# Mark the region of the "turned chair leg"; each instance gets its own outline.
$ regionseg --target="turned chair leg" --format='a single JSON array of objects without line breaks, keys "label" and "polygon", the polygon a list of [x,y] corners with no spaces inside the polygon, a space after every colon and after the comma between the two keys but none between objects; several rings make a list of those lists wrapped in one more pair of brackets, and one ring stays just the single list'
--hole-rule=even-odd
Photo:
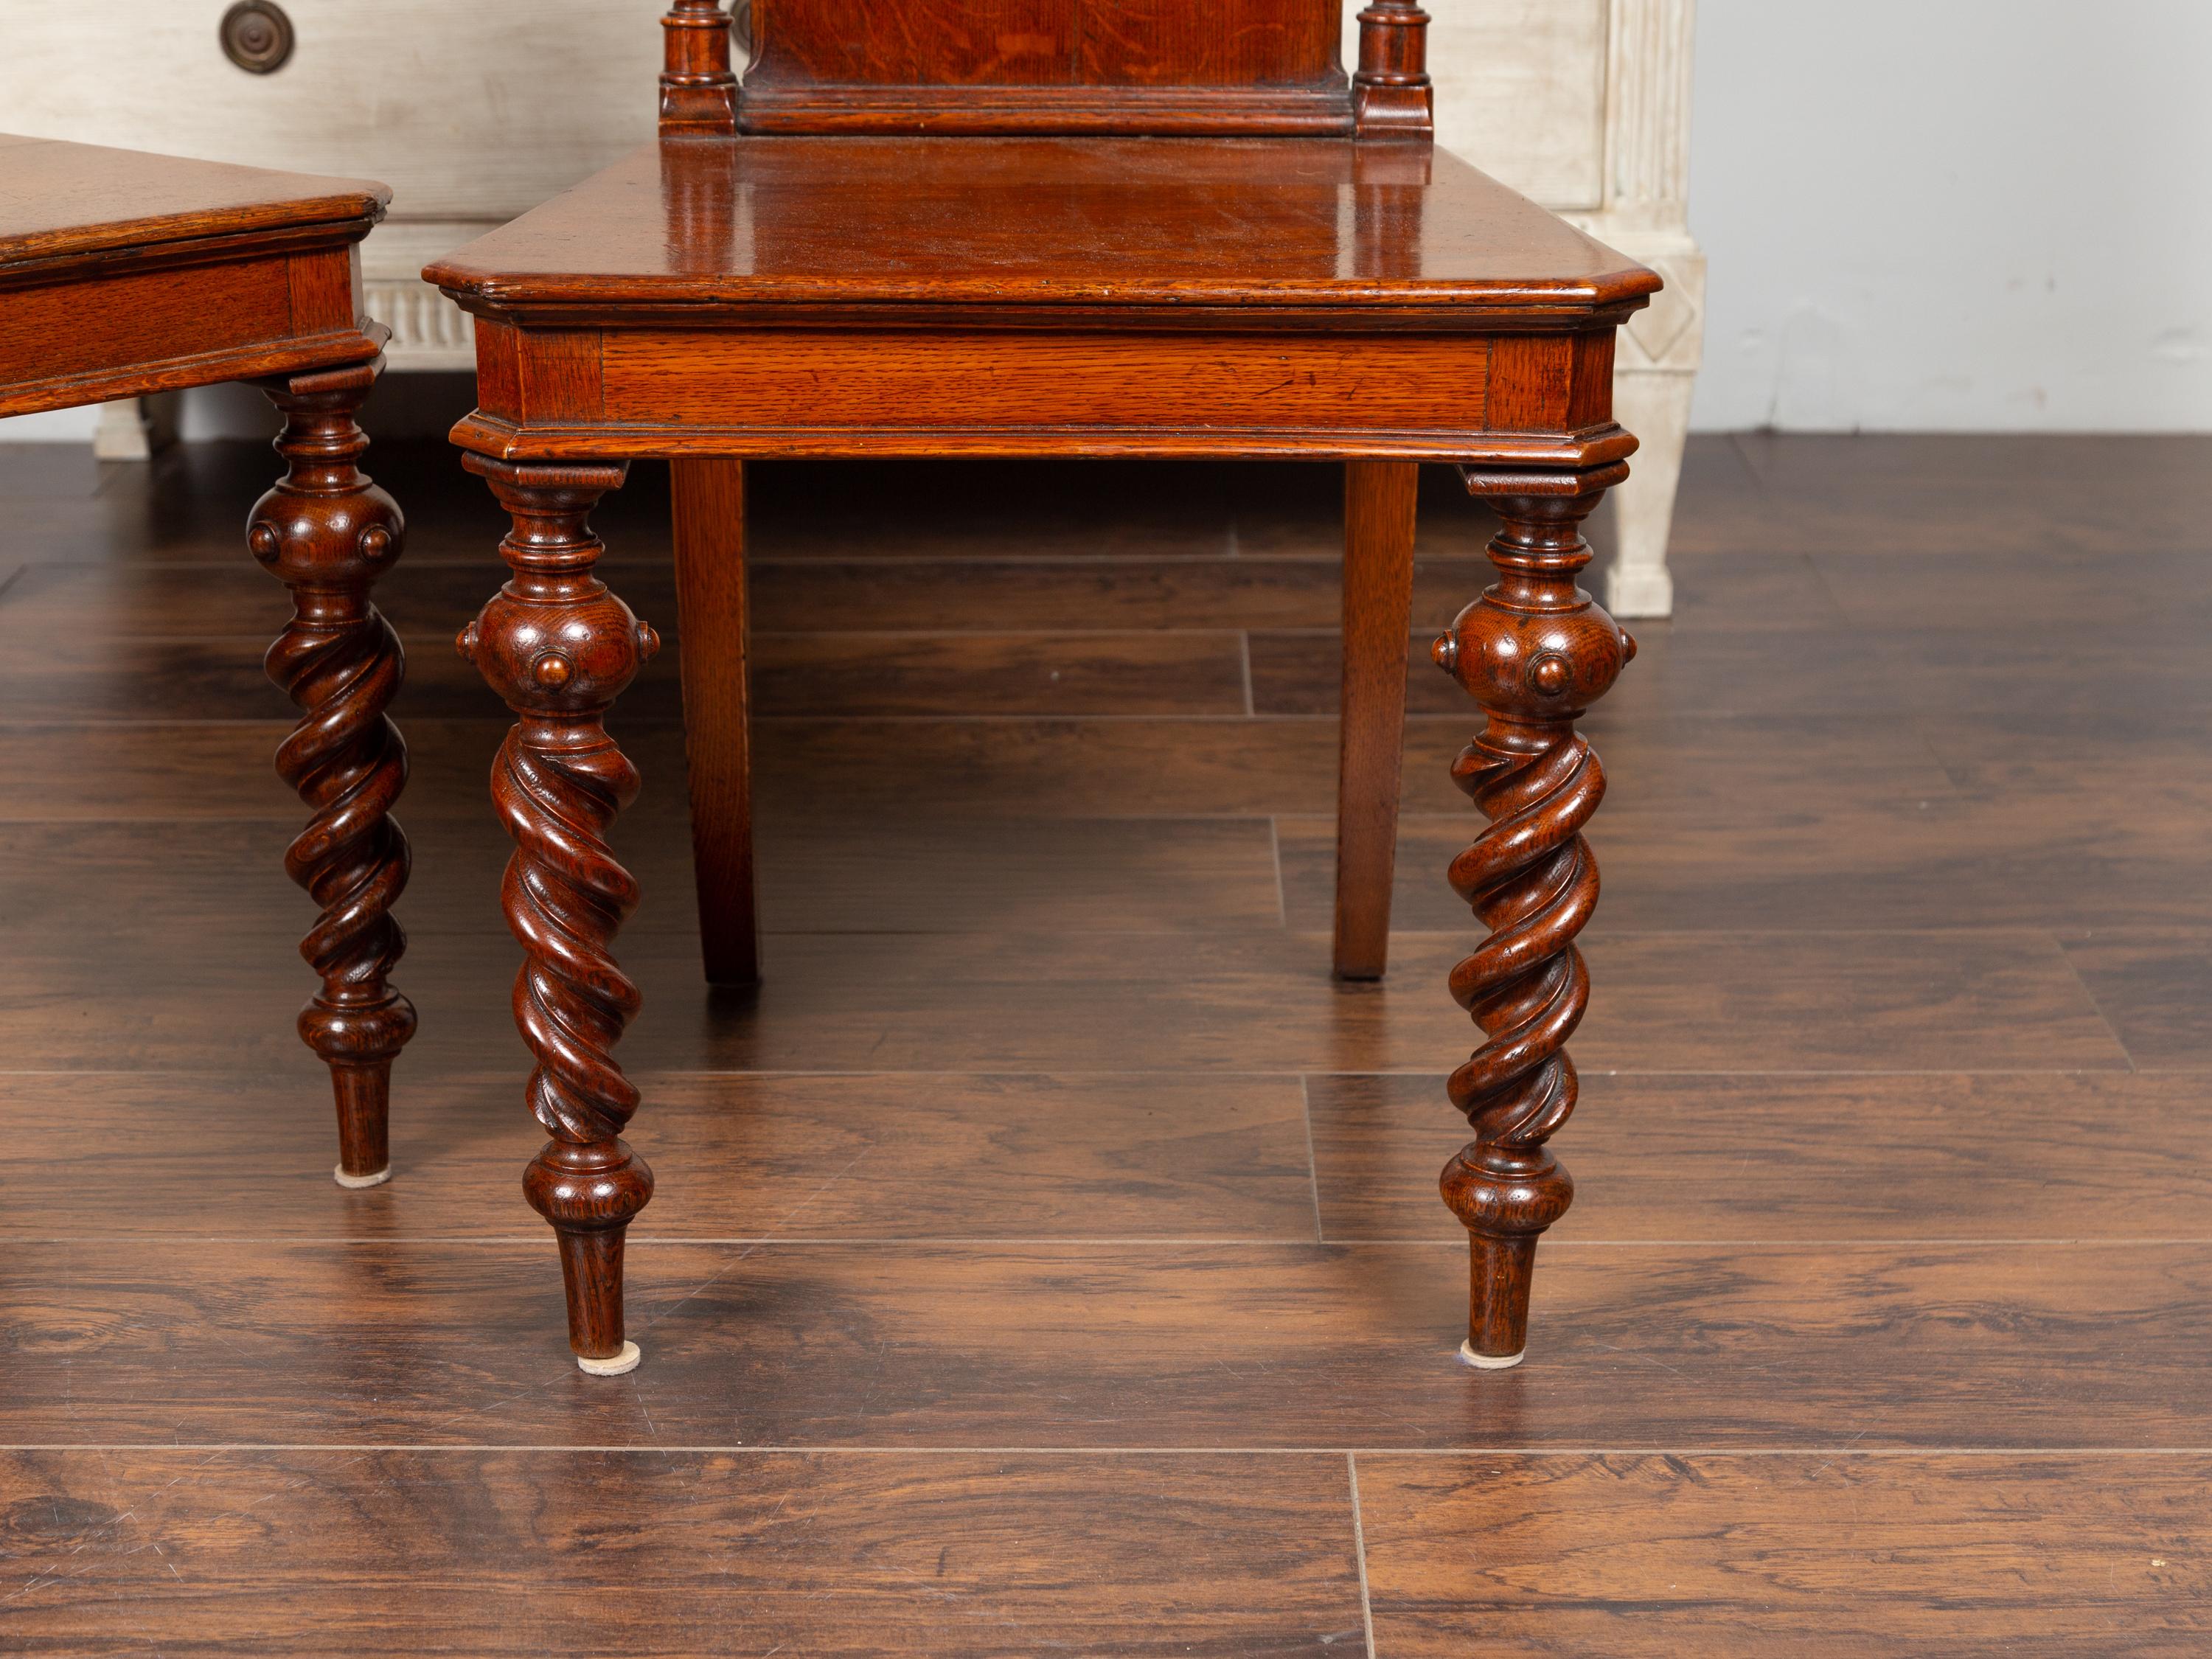
[{"label": "turned chair leg", "polygon": [[749,621],[745,561],[744,471],[742,460],[711,457],[672,462],[679,647],[696,878],[706,977],[714,985],[742,988],[758,982],[759,959],[750,757]]},{"label": "turned chair leg", "polygon": [[290,589],[295,613],[265,658],[268,673],[304,713],[277,752],[276,769],[312,811],[310,823],[288,850],[287,870],[320,908],[301,951],[323,982],[297,1022],[301,1038],[331,1068],[341,1145],[335,1179],[347,1188],[371,1188],[389,1179],[388,1104],[391,1066],[416,1027],[415,1009],[386,980],[404,951],[405,936],[389,912],[409,879],[410,848],[391,812],[408,775],[405,744],[386,712],[400,686],[404,665],[399,640],[371,601],[372,587],[398,560],[404,524],[397,505],[357,467],[369,443],[354,417],[382,365],[379,361],[260,382],[285,421],[276,447],[287,463],[287,476],[254,506],[246,533],[252,555]]},{"label": "turned chair leg", "polygon": [[641,1356],[623,1329],[623,1273],[625,1228],[652,1196],[652,1172],[620,1137],[640,1099],[611,1053],[639,1007],[640,994],[611,956],[611,939],[638,902],[636,882],[611,855],[605,832],[639,790],[639,775],[605,730],[605,714],[659,641],[593,574],[605,546],[587,526],[589,510],[626,477],[623,465],[510,464],[470,454],[466,466],[487,479],[515,526],[501,547],[513,577],[460,636],[459,647],[519,717],[494,764],[492,796],[516,846],[501,890],[507,923],[526,951],[513,996],[518,1024],[538,1063],[527,1086],[531,1108],[551,1137],[525,1172],[525,1196],[556,1231],[563,1267],[572,1349],[586,1373],[616,1376],[635,1369]]},{"label": "turned chair leg", "polygon": [[1449,1092],[1477,1134],[1443,1172],[1443,1196],[1471,1234],[1471,1306],[1464,1359],[1483,1369],[1517,1364],[1524,1352],[1536,1240],[1571,1205],[1573,1183],[1545,1146],[1576,1105],[1577,1076],[1564,1048],[1588,1006],[1588,972],[1574,942],[1591,915],[1600,890],[1596,865],[1582,832],[1603,799],[1604,774],[1573,722],[1615,682],[1635,644],[1575,581],[1591,556],[1579,526],[1628,469],[1619,464],[1580,474],[1466,473],[1471,491],[1491,498],[1504,525],[1487,550],[1501,576],[1435,644],[1435,660],[1486,709],[1487,725],[1455,762],[1454,779],[1485,813],[1490,828],[1452,864],[1450,881],[1491,934],[1451,975],[1451,990],[1488,1039],[1450,1078]]},{"label": "turned chair leg", "polygon": [[1355,461],[1346,468],[1346,538],[1336,896],[1334,959],[1336,975],[1349,980],[1379,980],[1386,969],[1401,777],[1407,669],[1419,478],[1417,463]]}]

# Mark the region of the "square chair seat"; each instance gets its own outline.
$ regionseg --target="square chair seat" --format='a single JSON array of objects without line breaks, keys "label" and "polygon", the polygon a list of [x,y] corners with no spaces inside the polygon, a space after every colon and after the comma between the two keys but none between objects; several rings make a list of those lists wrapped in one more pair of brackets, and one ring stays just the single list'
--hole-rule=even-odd
[{"label": "square chair seat", "polygon": [[366,362],[378,356],[387,335],[362,316],[356,247],[381,217],[391,194],[382,185],[222,164],[33,137],[0,134],[0,418],[83,405],[158,392]]},{"label": "square chair seat", "polygon": [[0,274],[49,280],[57,270],[127,256],[142,263],[155,250],[221,238],[228,246],[257,240],[264,244],[334,226],[365,228],[380,217],[392,192],[380,184],[282,172],[0,133]]},{"label": "square chair seat", "polygon": [[664,139],[429,267],[424,276],[479,311],[582,307],[689,307],[753,313],[879,307],[1080,312],[1092,324],[1109,313],[1156,313],[1163,308],[1274,307],[1419,319],[1423,326],[1493,326],[1497,312],[1575,320],[1642,302],[1659,279],[1449,154],[1425,145],[1322,139],[752,137]]}]

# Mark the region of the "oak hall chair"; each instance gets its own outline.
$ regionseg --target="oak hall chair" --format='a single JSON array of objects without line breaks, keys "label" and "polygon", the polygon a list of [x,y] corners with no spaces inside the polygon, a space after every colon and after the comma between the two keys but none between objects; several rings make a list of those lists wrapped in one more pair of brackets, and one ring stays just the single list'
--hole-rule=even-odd
[{"label": "oak hall chair", "polygon": [[672,462],[683,671],[702,916],[710,978],[742,984],[756,972],[747,752],[744,462],[760,456],[1292,458],[1346,464],[1347,531],[1336,968],[1349,977],[1382,973],[1396,810],[1418,464],[1451,463],[1500,514],[1496,585],[1462,613],[1435,654],[1489,714],[1455,775],[1492,823],[1451,872],[1491,939],[1453,973],[1452,991],[1488,1037],[1449,1085],[1477,1136],[1443,1177],[1474,1248],[1468,1361],[1504,1366],[1522,1354],[1534,1240],[1567,1206],[1572,1187],[1544,1145],[1575,1103],[1565,1044],[1588,1000],[1576,939],[1596,896],[1596,871],[1581,835],[1604,786],[1574,719],[1611,684],[1634,647],[1574,580],[1590,556],[1579,530],[1635,447],[1611,417],[1614,333],[1659,280],[1433,146],[1424,11],[1412,0],[1378,0],[1361,13],[1358,70],[1340,68],[1337,0],[755,0],[749,70],[733,73],[731,20],[714,0],[676,0],[666,19],[660,142],[425,271],[477,319],[480,406],[453,434],[515,521],[502,550],[515,574],[461,642],[520,718],[495,773],[494,795],[518,844],[505,902],[526,956],[515,1008],[538,1061],[529,1097],[551,1137],[525,1187],[562,1242],[574,1349],[586,1370],[617,1373],[638,1363],[621,1317],[623,1230],[650,1197],[651,1175],[620,1137],[639,1099],[611,1054],[638,1002],[609,951],[637,895],[604,836],[639,782],[602,720],[657,641],[598,580],[589,511],[637,456]]}]

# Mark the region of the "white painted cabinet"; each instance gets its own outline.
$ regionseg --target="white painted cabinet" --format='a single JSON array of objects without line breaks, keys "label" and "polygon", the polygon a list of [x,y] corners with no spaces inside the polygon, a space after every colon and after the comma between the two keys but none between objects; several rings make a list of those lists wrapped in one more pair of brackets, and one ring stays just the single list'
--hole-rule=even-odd
[{"label": "white painted cabinet", "polygon": [[[375,178],[394,186],[394,210],[364,250],[370,310],[395,330],[390,360],[395,369],[473,367],[467,320],[415,276],[423,263],[590,175],[653,134],[664,0],[532,0],[522,6],[466,0],[280,0],[296,28],[293,58],[274,75],[253,76],[231,64],[220,48],[219,25],[230,0],[0,0],[0,129],[226,161]],[[1442,143],[1666,275],[1669,290],[1627,328],[1622,344],[1619,407],[1646,445],[1620,501],[1620,557],[1607,600],[1620,616],[1664,615],[1670,602],[1663,553],[1702,336],[1703,261],[1685,225],[1692,0],[1429,0]]]},{"label": "white painted cabinet", "polygon": [[371,313],[394,328],[393,368],[474,368],[465,318],[416,279],[422,264],[578,182],[653,136],[665,0],[533,0],[522,6],[458,0],[279,0],[295,27],[292,58],[272,75],[247,74],[225,58],[218,31],[230,0],[101,0],[96,4],[0,0],[0,129],[254,165],[379,179],[394,187],[394,208],[363,251]]}]

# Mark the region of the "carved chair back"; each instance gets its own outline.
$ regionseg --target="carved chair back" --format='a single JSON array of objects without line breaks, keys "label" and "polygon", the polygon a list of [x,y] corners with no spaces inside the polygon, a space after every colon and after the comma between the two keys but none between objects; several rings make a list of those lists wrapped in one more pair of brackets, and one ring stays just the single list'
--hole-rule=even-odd
[{"label": "carved chair back", "polygon": [[672,0],[660,114],[663,133],[1212,134],[1219,136],[1430,137],[1432,100],[1425,65],[1426,15],[1416,0],[1376,0],[1361,12],[1360,65],[1348,76],[1339,60],[1343,0],[754,0],[741,5],[752,55],[741,82],[732,68],[731,17],[718,0]]}]

